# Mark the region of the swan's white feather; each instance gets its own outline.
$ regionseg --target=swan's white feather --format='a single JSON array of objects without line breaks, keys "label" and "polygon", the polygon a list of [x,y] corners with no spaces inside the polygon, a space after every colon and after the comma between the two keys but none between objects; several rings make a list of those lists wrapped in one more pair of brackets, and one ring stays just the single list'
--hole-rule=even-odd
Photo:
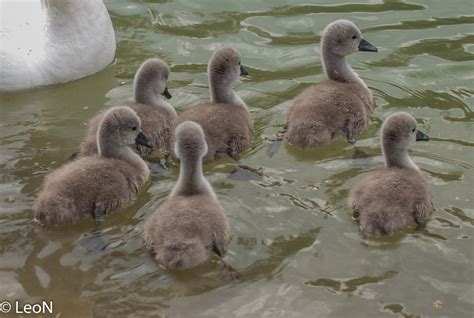
[{"label": "swan's white feather", "polygon": [[114,30],[106,8],[101,0],[0,0],[1,17],[0,24],[0,91],[17,91],[40,86],[71,81],[93,74],[102,69],[114,59],[116,45]]}]

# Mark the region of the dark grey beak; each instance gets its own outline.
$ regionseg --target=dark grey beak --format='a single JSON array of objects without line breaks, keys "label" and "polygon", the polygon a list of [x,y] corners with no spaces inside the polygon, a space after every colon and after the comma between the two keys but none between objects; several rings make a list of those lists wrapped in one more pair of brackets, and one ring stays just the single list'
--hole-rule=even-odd
[{"label": "dark grey beak", "polygon": [[172,96],[168,90],[167,86],[162,94],[166,99],[171,99],[172,97]]},{"label": "dark grey beak", "polygon": [[416,141],[429,141],[430,139],[428,135],[418,130],[417,129],[416,137]]},{"label": "dark grey beak", "polygon": [[245,76],[249,75],[248,71],[241,65],[240,66],[240,76]]},{"label": "dark grey beak", "polygon": [[149,148],[153,148],[153,146],[149,139],[141,132],[136,136],[135,142],[137,145],[141,145]]},{"label": "dark grey beak", "polygon": [[358,50],[361,51],[374,52],[378,52],[378,51],[377,47],[376,47],[370,43],[366,40],[362,38],[358,46]]}]

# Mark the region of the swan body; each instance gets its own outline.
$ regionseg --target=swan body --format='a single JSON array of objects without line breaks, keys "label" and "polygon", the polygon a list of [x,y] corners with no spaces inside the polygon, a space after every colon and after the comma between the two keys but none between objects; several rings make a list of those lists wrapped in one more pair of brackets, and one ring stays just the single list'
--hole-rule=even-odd
[{"label": "swan body", "polygon": [[112,62],[115,54],[116,46],[115,36],[111,20],[107,10],[102,0],[28,0],[24,1],[10,0],[0,0],[2,19],[0,26],[0,92],[8,92],[24,90],[52,84],[68,82],[94,74]]}]

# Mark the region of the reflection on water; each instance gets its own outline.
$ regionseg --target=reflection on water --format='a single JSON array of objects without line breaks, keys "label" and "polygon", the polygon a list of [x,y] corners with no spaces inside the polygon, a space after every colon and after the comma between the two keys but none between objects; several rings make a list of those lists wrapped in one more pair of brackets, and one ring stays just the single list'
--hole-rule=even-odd
[{"label": "reflection on water", "polygon": [[310,281],[305,283],[314,286],[322,286],[330,288],[330,290],[336,293],[340,292],[351,293],[355,292],[362,286],[369,284],[373,284],[378,283],[396,276],[397,272],[391,271],[379,276],[373,277],[369,276],[365,276],[342,281],[337,280],[329,278],[321,278],[314,281]]},{"label": "reflection on water", "polygon": [[[473,259],[474,213],[472,206],[473,113],[474,91],[471,87],[474,55],[472,50],[474,17],[470,0],[416,2],[384,0],[350,3],[325,1],[316,5],[297,0],[255,1],[163,1],[107,0],[119,43],[115,63],[99,74],[68,84],[17,94],[0,94],[0,299],[29,301],[53,299],[56,312],[66,317],[145,316],[198,317],[355,317],[432,316],[471,317],[474,309],[472,285],[474,281]],[[170,193],[179,169],[173,166],[162,175],[156,173],[131,206],[107,218],[99,230],[91,220],[59,227],[43,228],[32,222],[31,205],[44,177],[75,152],[85,131],[87,120],[103,108],[122,103],[131,96],[133,74],[144,59],[158,55],[171,65],[171,102],[179,112],[208,97],[206,66],[211,51],[220,45],[232,45],[239,49],[250,76],[235,85],[236,92],[249,104],[254,122],[255,137],[250,148],[242,154],[245,164],[259,172],[260,178],[231,174],[236,166],[228,157],[206,166],[205,171],[230,219],[234,235],[226,260],[242,274],[236,282],[220,276],[221,267],[217,258],[186,272],[163,272],[154,263],[145,249],[141,238],[144,221]],[[353,20],[369,40],[380,48],[379,54],[354,54],[348,59],[373,92],[376,104],[370,128],[360,136],[356,149],[342,141],[305,153],[284,143],[269,159],[266,144],[280,131],[292,98],[306,87],[324,78],[318,44],[323,27],[339,17]],[[434,212],[428,224],[386,239],[363,241],[345,203],[349,188],[362,177],[383,164],[377,136],[384,117],[399,110],[409,111],[432,140],[416,146],[410,153],[432,184]]]}]

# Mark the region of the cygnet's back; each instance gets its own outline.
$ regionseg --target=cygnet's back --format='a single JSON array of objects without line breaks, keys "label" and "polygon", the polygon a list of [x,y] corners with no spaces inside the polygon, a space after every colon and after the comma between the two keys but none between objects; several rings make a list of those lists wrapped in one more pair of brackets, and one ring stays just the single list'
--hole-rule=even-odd
[{"label": "cygnet's back", "polygon": [[[152,148],[136,145],[137,152],[143,157],[146,157],[153,151],[160,148],[169,151],[173,150],[171,140],[173,122],[176,118],[177,114],[175,110],[166,100],[172,97],[167,88],[167,82],[170,71],[168,66],[165,62],[158,58],[151,58],[142,63],[135,76],[134,81],[134,101],[126,104],[137,113],[141,120],[142,126],[142,130],[152,143]],[[89,123],[89,128],[85,139],[81,146],[81,153],[85,155],[89,155],[97,153],[96,135],[98,126],[105,112],[102,112],[95,116]]]},{"label": "cygnet's back", "polygon": [[230,225],[224,210],[219,203],[212,188],[202,174],[202,159],[207,151],[204,133],[201,127],[193,122],[187,121],[180,124],[176,129],[176,139],[175,152],[181,162],[179,178],[171,194],[166,200],[152,215],[145,224],[144,237],[147,248],[153,253],[156,261],[164,268],[177,269],[191,268],[207,260],[211,253],[215,252],[218,256],[223,257],[227,249],[228,244],[232,237]]},{"label": "cygnet's back", "polygon": [[140,129],[140,120],[134,111],[127,107],[121,106],[112,108],[106,112],[98,130],[97,138],[99,142],[99,154],[80,158],[62,166],[46,177],[42,189],[35,202],[35,218],[46,224],[56,224],[73,222],[83,218],[106,214],[118,210],[129,202],[147,180],[150,172],[145,162],[129,148],[137,143],[148,144]]},{"label": "cygnet's back", "polygon": [[421,172],[408,155],[408,148],[416,141],[428,141],[429,137],[416,129],[416,122],[409,114],[401,112],[389,116],[385,121],[382,127],[381,140],[385,163],[385,168],[380,169],[358,182],[352,189],[349,195],[348,202],[353,211],[354,217],[358,220],[361,230],[372,235],[389,235],[399,230],[407,228],[414,223],[421,224],[425,223],[432,208],[429,187]]},{"label": "cygnet's back", "polygon": [[205,163],[215,160],[231,152],[238,153],[242,151],[250,145],[252,134],[252,124],[249,112],[246,105],[242,100],[232,89],[231,85],[238,80],[241,75],[248,75],[247,71],[242,66],[239,52],[232,48],[220,48],[214,52],[209,62],[208,71],[211,101],[199,104],[190,108],[179,115],[175,123],[176,126],[185,121],[193,121],[200,124],[205,134],[207,144],[209,149],[207,154],[204,158]]},{"label": "cygnet's back", "polygon": [[357,51],[378,51],[375,47],[361,37],[360,31],[352,22],[345,20],[338,20],[326,26],[321,41],[322,62],[328,79],[308,88],[295,98],[288,112],[286,127],[287,131],[285,137],[289,143],[303,149],[327,144],[334,140],[344,137],[351,143],[355,143],[357,135],[367,127],[369,120],[369,115],[373,106],[372,94],[364,83],[345,60],[345,56]]}]

